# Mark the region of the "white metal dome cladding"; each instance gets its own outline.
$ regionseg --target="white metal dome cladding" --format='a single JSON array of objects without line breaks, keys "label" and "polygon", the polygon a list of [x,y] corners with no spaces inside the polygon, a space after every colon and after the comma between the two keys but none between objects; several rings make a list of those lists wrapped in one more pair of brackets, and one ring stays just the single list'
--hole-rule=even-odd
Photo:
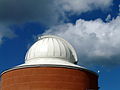
[{"label": "white metal dome cladding", "polygon": [[54,64],[67,63],[71,63],[71,64],[77,61],[77,57],[76,53],[74,49],[68,42],[61,38],[57,36],[49,35],[44,35],[46,36],[41,36],[37,42],[31,46],[31,47],[28,51],[25,58],[25,64],[36,64],[34,63],[39,64]]}]

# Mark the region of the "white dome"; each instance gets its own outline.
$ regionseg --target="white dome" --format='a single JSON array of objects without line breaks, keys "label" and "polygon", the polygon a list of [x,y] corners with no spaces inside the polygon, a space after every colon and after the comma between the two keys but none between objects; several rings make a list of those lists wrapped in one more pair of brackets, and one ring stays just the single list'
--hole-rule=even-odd
[{"label": "white dome", "polygon": [[77,57],[76,53],[74,49],[68,42],[61,38],[56,36],[50,35],[46,35],[41,37],[40,37],[38,41],[34,44],[31,47],[28,51],[25,58],[25,64],[35,64],[33,63],[40,64],[54,64],[67,63],[71,63],[71,64],[77,61]]}]

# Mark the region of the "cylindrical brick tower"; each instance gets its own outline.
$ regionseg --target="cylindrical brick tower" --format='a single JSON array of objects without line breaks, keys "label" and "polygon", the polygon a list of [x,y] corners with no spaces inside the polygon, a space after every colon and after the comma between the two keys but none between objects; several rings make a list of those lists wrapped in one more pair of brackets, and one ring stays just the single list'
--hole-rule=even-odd
[{"label": "cylindrical brick tower", "polygon": [[25,63],[21,65],[15,67],[6,71],[1,74],[0,89],[1,90],[98,90],[98,76],[96,73],[85,68],[77,65],[73,63],[77,62],[77,57],[76,53],[74,49],[68,42],[61,38],[56,36],[51,35],[47,35],[39,38],[39,39],[28,51],[25,58]]}]

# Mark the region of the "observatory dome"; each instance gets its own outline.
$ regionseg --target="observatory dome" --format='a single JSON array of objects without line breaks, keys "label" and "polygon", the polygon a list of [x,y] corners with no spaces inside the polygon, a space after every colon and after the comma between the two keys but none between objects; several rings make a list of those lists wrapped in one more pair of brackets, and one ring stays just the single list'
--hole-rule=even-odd
[{"label": "observatory dome", "polygon": [[65,40],[57,36],[50,35],[47,35],[39,37],[38,41],[34,44],[31,47],[28,51],[25,58],[25,64],[31,64],[29,65],[34,64],[58,64],[62,65],[60,64],[65,65],[63,64],[67,65],[74,64],[76,61],[77,63],[77,56],[75,51],[73,47]]}]

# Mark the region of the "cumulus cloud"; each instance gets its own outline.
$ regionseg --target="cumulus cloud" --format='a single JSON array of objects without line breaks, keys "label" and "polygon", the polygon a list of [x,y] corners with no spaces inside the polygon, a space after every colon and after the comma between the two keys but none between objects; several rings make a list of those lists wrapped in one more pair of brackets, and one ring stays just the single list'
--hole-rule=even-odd
[{"label": "cumulus cloud", "polygon": [[62,22],[68,17],[65,17],[66,12],[68,12],[72,14],[81,14],[81,13],[97,9],[102,9],[102,10],[109,7],[112,3],[113,0],[0,0],[0,22],[7,23],[21,23],[31,21],[38,21],[42,23],[43,24],[49,25],[49,26],[57,24]]},{"label": "cumulus cloud", "polygon": [[3,43],[3,39],[6,38],[11,38],[16,37],[16,34],[12,31],[9,29],[10,28],[3,25],[0,25],[0,45]]},{"label": "cumulus cloud", "polygon": [[91,11],[97,9],[102,9],[102,10],[109,7],[112,3],[113,0],[98,0],[100,1],[94,0],[0,0],[0,23],[2,23],[2,25],[0,25],[0,42],[2,43],[3,36],[4,37],[11,37],[12,35],[14,36],[13,32],[6,26],[9,25],[22,23],[31,22],[40,22],[40,23],[45,25],[49,27],[55,25],[60,24],[64,22],[64,20],[68,20],[68,18],[66,16],[67,13],[65,12],[69,12],[70,15],[75,14],[80,14],[84,12]]},{"label": "cumulus cloud", "polygon": [[120,64],[120,16],[117,16],[117,18],[105,23],[100,19],[88,21],[86,21],[82,19],[77,20],[75,24],[67,23],[68,24],[59,25],[55,27],[53,27],[45,32],[44,34],[50,34],[57,35],[62,37],[71,43],[75,48],[78,54],[79,61],[78,64],[86,64],[93,65],[91,64],[98,65],[113,65]]},{"label": "cumulus cloud", "polygon": [[100,9],[105,10],[103,9],[110,7],[108,6],[112,5],[112,1],[114,0],[57,0],[58,5],[60,5],[62,10],[66,12],[71,12],[72,14],[76,13],[74,14],[80,14],[84,12],[91,11],[91,10]]},{"label": "cumulus cloud", "polygon": [[[76,24],[74,25],[70,23],[64,24],[62,24],[64,20],[68,20],[68,19],[65,14],[73,15],[77,14],[78,15],[85,12],[94,10],[99,9],[104,10],[108,8],[112,5],[113,0],[0,0],[0,24],[1,22],[0,26],[0,44],[2,44],[4,38],[11,38],[15,37],[15,33],[8,27],[6,25],[14,24],[18,23],[31,22],[36,22],[36,21],[46,25],[47,26],[51,26],[59,24],[61,24],[57,26],[53,27],[45,32],[45,34],[53,34],[58,35],[64,38],[70,42],[76,49],[79,57],[80,63],[94,63],[90,61],[102,62],[106,62],[106,60],[109,60],[112,64],[115,63],[115,62],[111,60],[111,57],[116,57],[116,61],[118,60],[119,61],[117,56],[119,55],[120,43],[120,36],[119,38],[120,30],[119,32],[120,26],[120,18],[119,16],[115,19],[106,23],[105,23],[100,19],[99,19],[92,21],[86,21],[81,19],[77,20]],[[102,59],[104,61],[101,61],[101,57]],[[108,18],[109,20],[109,15]]]}]

